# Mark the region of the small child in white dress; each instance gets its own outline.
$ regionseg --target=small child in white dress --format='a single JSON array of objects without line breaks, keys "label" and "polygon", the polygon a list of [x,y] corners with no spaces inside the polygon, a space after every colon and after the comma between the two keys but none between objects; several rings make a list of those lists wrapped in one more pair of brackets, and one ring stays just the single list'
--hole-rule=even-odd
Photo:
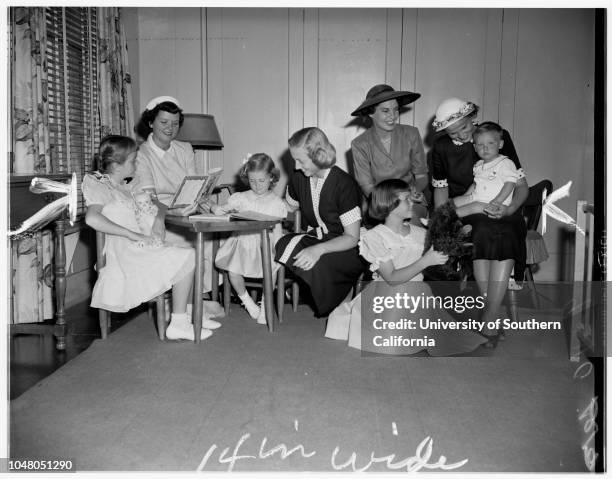
[{"label": "small child in white dress", "polygon": [[508,205],[512,202],[513,193],[518,177],[518,171],[512,160],[505,156],[498,153],[503,146],[502,127],[495,122],[484,122],[477,126],[473,134],[473,145],[480,159],[473,166],[474,182],[468,189],[464,195],[453,198],[456,207],[470,208],[467,214],[485,213],[490,214],[498,211],[501,205]]},{"label": "small child in white dress", "polygon": [[[249,191],[234,193],[229,198],[226,205],[211,205],[211,211],[218,215],[234,212],[252,211],[279,218],[285,218],[287,214],[286,203],[272,191],[280,176],[280,172],[270,157],[264,153],[259,153],[249,156],[238,174],[243,182],[250,187]],[[260,233],[246,233],[234,232],[220,248],[215,259],[216,266],[228,271],[230,281],[235,290],[251,317],[261,324],[266,324],[265,309],[257,305],[248,294],[245,285],[244,278],[263,278]],[[273,231],[271,241],[271,257],[274,258],[274,246],[282,234],[281,225],[277,224]],[[274,278],[280,266],[275,261],[272,266]]]},{"label": "small child in white dress", "polygon": [[[373,296],[392,296],[405,293],[415,297],[432,295],[431,289],[423,280],[422,270],[430,266],[443,264],[448,260],[448,256],[431,248],[427,252],[423,252],[426,233],[424,228],[408,223],[413,213],[411,195],[408,184],[398,179],[389,179],[378,183],[372,191],[369,208],[370,217],[383,222],[369,230],[362,232],[359,244],[360,254],[369,262],[374,281],[367,288],[373,288]],[[486,341],[481,335],[467,331],[455,331],[450,334],[443,331],[428,336],[436,336],[437,341],[434,347],[425,348],[417,346],[397,346],[375,347],[369,342],[362,339],[362,333],[369,337],[374,330],[373,325],[362,323],[361,297],[365,291],[350,302],[341,304],[329,317],[325,336],[334,339],[347,339],[350,347],[378,353],[391,354],[414,354],[426,348],[430,355],[446,356],[471,351]],[[405,312],[395,308],[383,313],[383,320],[391,322],[397,322]],[[401,332],[406,336],[412,334],[417,338],[420,334],[418,330]],[[445,311],[432,311],[432,317],[444,317]],[[429,317],[427,308],[420,308],[419,313],[424,317]],[[346,313],[348,308],[348,322]]]},{"label": "small child in white dress", "polygon": [[[85,175],[82,184],[83,195],[87,206],[85,221],[91,228],[106,234],[105,245],[106,264],[100,271],[92,293],[91,306],[115,312],[125,312],[159,295],[172,288],[172,313],[170,323],[166,330],[166,338],[171,339],[194,339],[193,325],[186,309],[194,279],[195,253],[193,247],[182,247],[165,244],[163,240],[163,219],[145,193],[137,192],[125,179],[134,175],[137,146],[133,139],[117,135],[109,135],[101,141],[98,158],[99,172]],[[204,339],[212,335],[212,331],[202,328],[200,338]]]}]

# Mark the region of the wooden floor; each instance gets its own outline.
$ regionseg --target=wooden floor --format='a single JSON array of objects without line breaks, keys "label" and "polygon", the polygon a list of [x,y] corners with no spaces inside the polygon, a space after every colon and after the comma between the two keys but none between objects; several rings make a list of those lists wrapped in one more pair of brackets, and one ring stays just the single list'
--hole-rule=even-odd
[{"label": "wooden floor", "polygon": [[[67,309],[66,315],[69,333],[66,339],[67,346],[65,351],[58,351],[55,347],[56,342],[54,336],[49,336],[26,334],[11,335],[9,348],[10,354],[10,377],[9,396],[11,400],[17,398],[27,390],[89,347],[94,340],[100,337],[100,332],[97,311],[89,307],[89,300]],[[137,308],[127,314],[113,314],[112,319],[111,330],[115,330],[142,312],[142,308]]]}]

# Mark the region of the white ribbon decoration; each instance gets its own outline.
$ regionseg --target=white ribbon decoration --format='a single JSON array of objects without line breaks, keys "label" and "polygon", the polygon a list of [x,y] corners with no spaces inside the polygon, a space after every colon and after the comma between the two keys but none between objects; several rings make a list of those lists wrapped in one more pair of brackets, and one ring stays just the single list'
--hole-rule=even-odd
[{"label": "white ribbon decoration", "polygon": [[73,173],[69,184],[43,178],[36,177],[31,180],[30,191],[35,194],[52,193],[58,193],[66,195],[46,205],[33,215],[25,220],[17,230],[7,232],[9,236],[15,236],[30,230],[35,230],[39,229],[60,215],[63,210],[67,208],[69,213],[69,221],[72,226],[76,218],[77,208],[77,182],[76,173]]},{"label": "white ribbon decoration", "polygon": [[541,234],[544,235],[546,228],[546,218],[549,216],[565,224],[575,227],[577,231],[585,235],[585,231],[577,225],[575,220],[570,216],[554,204],[557,201],[562,198],[569,196],[569,192],[572,182],[571,180],[568,183],[554,191],[547,196],[547,191],[545,188],[542,194],[542,202],[543,206],[542,211],[542,229]]}]

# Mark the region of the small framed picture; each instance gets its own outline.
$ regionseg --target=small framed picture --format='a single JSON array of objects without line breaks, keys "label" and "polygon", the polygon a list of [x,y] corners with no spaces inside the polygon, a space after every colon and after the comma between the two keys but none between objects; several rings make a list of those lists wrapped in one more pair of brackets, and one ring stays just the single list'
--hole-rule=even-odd
[{"label": "small framed picture", "polygon": [[180,208],[190,206],[196,203],[206,187],[208,179],[208,175],[195,175],[193,176],[186,176],[181,183],[170,204],[170,208]]},{"label": "small framed picture", "polygon": [[181,208],[194,205],[196,202],[207,201],[215,189],[223,171],[220,167],[215,169],[211,169],[207,175],[197,175],[185,176],[181,183],[170,204],[170,208]]}]

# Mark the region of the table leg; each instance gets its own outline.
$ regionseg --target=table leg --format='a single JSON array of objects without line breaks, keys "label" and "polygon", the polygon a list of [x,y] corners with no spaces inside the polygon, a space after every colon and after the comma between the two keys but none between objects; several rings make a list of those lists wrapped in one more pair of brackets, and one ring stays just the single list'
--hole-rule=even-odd
[{"label": "table leg", "polygon": [[55,242],[56,246],[54,263],[56,308],[56,321],[54,329],[54,333],[57,337],[56,349],[61,350],[66,350],[66,340],[65,336],[66,332],[65,305],[66,281],[66,268],[65,231],[65,219],[62,217],[55,222]]},{"label": "table leg", "polygon": [[220,243],[218,234],[214,233],[212,237],[212,270],[211,277],[212,275],[211,293],[211,301],[219,301],[219,272],[215,265],[215,260],[219,247],[219,243]]},{"label": "table leg", "polygon": [[274,332],[276,318],[274,314],[273,295],[272,270],[271,265],[270,242],[268,229],[264,228],[261,232],[261,246],[263,275],[264,297],[264,305],[267,323],[270,332]]},{"label": "table leg", "polygon": [[204,244],[204,235],[202,232],[198,232],[196,242],[195,275],[193,294],[193,302],[192,313],[194,332],[194,339],[195,343],[200,343],[200,334],[202,323],[202,317],[203,305],[202,298],[203,276]]}]

